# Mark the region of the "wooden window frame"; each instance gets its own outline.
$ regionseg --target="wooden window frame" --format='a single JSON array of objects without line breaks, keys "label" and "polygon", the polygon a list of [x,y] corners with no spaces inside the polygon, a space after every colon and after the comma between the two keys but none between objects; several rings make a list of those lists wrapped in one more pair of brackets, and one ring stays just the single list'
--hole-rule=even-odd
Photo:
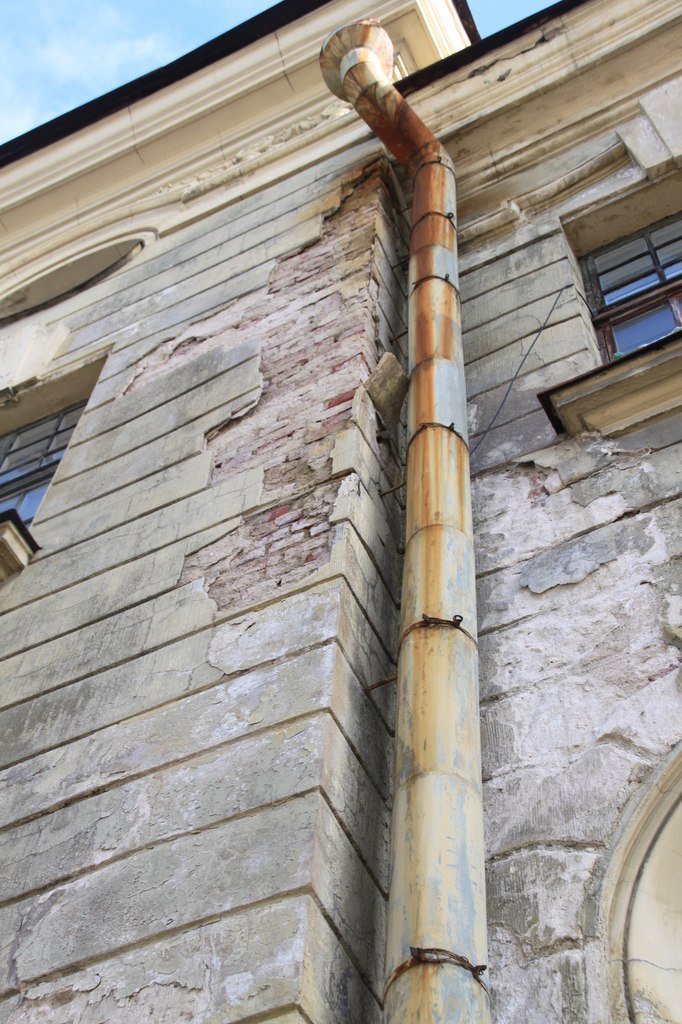
[{"label": "wooden window frame", "polygon": [[[651,234],[682,218],[682,212],[650,225],[645,229],[623,237],[583,257],[581,262],[588,302],[603,360],[608,363],[627,354],[618,350],[612,329],[660,305],[669,304],[677,331],[682,330],[682,275],[669,281],[659,260],[656,247]],[[653,262],[652,273],[656,273],[658,282],[635,295],[609,305],[604,298],[595,261],[601,256],[628,243],[642,238],[646,242],[647,250]],[[654,344],[661,339],[654,339],[650,344]]]}]

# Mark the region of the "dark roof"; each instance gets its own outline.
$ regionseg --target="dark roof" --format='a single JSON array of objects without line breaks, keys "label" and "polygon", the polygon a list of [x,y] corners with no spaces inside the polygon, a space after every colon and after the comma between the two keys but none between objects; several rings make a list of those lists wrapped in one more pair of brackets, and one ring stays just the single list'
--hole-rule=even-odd
[{"label": "dark roof", "polygon": [[[171,62],[45,123],[7,142],[0,146],[0,167],[27,156],[88,126],[220,60],[273,33],[290,23],[324,6],[328,0],[281,0],[283,1]],[[472,43],[481,39],[466,0],[451,0]]]}]

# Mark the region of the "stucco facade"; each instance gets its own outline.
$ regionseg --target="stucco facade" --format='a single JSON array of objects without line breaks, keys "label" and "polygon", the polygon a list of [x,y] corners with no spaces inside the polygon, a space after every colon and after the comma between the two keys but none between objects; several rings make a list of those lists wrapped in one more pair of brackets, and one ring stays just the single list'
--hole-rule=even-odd
[{"label": "stucco facade", "polygon": [[[380,1021],[384,993],[394,711],[404,500],[404,429],[383,424],[365,386],[384,352],[406,361],[410,183],[351,109],[325,92],[316,55],[328,31],[369,13],[360,2],[336,0],[132,103],[1,167],[0,435],[88,399],[73,437],[31,528],[41,551],[0,586],[0,1021],[5,1024],[278,1020],[285,1024]],[[393,35],[410,102],[451,153],[457,173],[459,249],[477,566],[482,778],[487,866],[488,983],[494,1023],[680,1024],[682,932],[674,866],[680,850],[679,586],[682,386],[632,406],[629,396],[652,392],[634,354],[635,388],[593,374],[600,428],[560,434],[537,397],[603,365],[580,259],[682,209],[682,10],[664,0],[588,0],[564,4],[517,32],[472,49],[451,5],[389,2],[372,9]],[[84,257],[115,245],[126,257],[113,271],[41,308],[10,314],[32,286]],[[664,347],[664,380],[680,381],[679,333]]]}]

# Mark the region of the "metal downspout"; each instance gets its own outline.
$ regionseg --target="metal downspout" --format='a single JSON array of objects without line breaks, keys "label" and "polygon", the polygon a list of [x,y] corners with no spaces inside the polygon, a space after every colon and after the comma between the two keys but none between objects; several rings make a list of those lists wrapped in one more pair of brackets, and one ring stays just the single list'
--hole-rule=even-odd
[{"label": "metal downspout", "polygon": [[486,929],[477,664],[475,581],[464,375],[457,271],[454,167],[446,151],[392,85],[393,53],[390,38],[377,22],[365,20],[335,32],[322,47],[322,72],[331,91],[349,102],[414,178],[409,295],[409,362],[406,549],[403,582],[397,692],[396,757],[386,968],[385,1019],[390,1024],[485,1024],[489,1019],[488,995],[481,976],[486,959]]}]

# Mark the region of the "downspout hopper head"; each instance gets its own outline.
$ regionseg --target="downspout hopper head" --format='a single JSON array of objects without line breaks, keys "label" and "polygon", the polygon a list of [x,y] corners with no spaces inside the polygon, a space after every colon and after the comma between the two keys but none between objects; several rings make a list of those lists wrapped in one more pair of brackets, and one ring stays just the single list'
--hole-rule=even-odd
[{"label": "downspout hopper head", "polygon": [[393,73],[393,45],[389,35],[375,19],[365,19],[356,23],[345,26],[332,33],[323,44],[320,56],[320,63],[323,76],[329,90],[342,100],[353,102],[355,98],[347,92],[344,81],[349,70],[361,63],[372,65],[377,79],[391,81]]}]

